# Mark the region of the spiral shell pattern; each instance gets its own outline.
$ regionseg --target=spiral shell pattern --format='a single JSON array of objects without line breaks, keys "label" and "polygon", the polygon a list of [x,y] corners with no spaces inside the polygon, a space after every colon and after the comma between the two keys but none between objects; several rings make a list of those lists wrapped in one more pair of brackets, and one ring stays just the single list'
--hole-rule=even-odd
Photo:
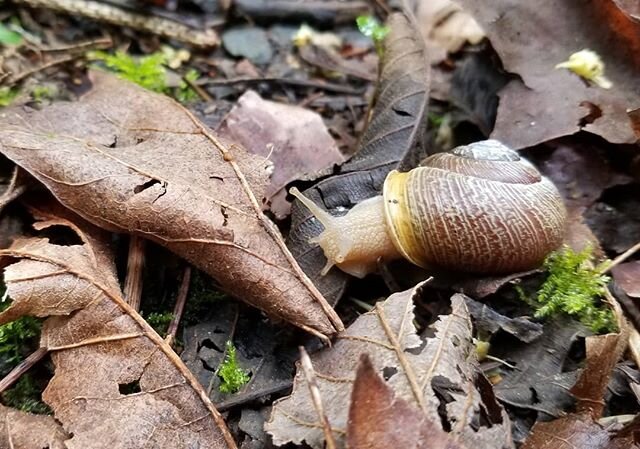
[{"label": "spiral shell pattern", "polygon": [[406,173],[391,172],[385,182],[384,193],[386,219],[394,243],[403,256],[417,265],[480,273],[500,273],[527,270],[538,266],[550,252],[560,245],[565,234],[566,211],[560,194],[551,181],[541,175],[531,164],[516,153],[494,139],[458,148],[450,152],[430,156],[418,167]]}]

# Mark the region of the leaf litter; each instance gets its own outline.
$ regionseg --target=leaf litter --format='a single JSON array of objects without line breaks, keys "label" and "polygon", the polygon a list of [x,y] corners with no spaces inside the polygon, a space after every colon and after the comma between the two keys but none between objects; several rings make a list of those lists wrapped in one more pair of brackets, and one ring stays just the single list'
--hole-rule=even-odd
[{"label": "leaf litter", "polygon": [[43,400],[53,409],[56,419],[72,437],[64,442],[67,448],[98,448],[133,447],[142,442],[155,447],[169,447],[236,448],[235,443],[223,420],[195,378],[169,346],[123,298],[116,276],[108,234],[62,208],[57,210],[35,209],[36,229],[45,229],[54,226],[65,226],[76,232],[82,244],[66,246],[57,245],[44,238],[25,238],[16,240],[9,248],[0,252],[1,257],[18,260],[5,268],[4,277],[8,294],[13,300],[11,306],[0,315],[0,323],[6,323],[25,315],[47,317],[42,329],[41,346],[49,350],[56,372],[43,394]]},{"label": "leaf litter", "polygon": [[[419,410],[424,418],[440,429],[450,431],[453,437],[463,444],[480,448],[512,448],[510,422],[506,413],[486,388],[489,384],[478,369],[472,337],[471,320],[463,297],[455,294],[451,300],[451,313],[439,317],[432,330],[433,337],[420,337],[413,323],[413,301],[423,293],[422,284],[414,289],[392,295],[382,303],[378,303],[372,311],[360,316],[345,332],[339,334],[333,348],[321,350],[311,356],[319,390],[325,404],[325,411],[336,441],[344,441],[348,423],[348,399],[352,394],[354,377],[361,355],[368,354],[376,373],[384,375],[397,397]],[[324,439],[319,419],[314,410],[304,376],[299,368],[296,375],[292,395],[274,403],[272,415],[265,427],[277,445],[289,442],[298,443],[305,442],[315,448],[322,448]]]},{"label": "leaf litter", "polygon": [[220,140],[177,102],[101,72],[93,72],[94,88],[77,102],[54,104],[39,111],[21,108],[4,111],[0,118],[0,151],[44,184],[60,202],[93,223],[110,231],[131,233],[158,242],[212,276],[231,294],[275,316],[290,322],[318,335],[329,335],[342,328],[340,320],[298,265],[286,247],[278,230],[262,213],[260,203],[267,180],[262,160],[248,156],[240,147]]}]

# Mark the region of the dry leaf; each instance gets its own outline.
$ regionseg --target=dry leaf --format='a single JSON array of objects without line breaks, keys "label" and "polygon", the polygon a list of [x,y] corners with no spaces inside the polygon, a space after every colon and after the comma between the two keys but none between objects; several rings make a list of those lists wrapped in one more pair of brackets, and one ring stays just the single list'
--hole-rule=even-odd
[{"label": "dry leaf", "polygon": [[94,88],[77,102],[54,104],[40,111],[24,108],[6,109],[0,116],[0,151],[45,185],[63,204],[93,223],[111,231],[132,233],[158,242],[214,277],[227,292],[275,316],[284,319],[317,334],[330,334],[341,325],[339,318],[299,267],[285,246],[277,228],[262,214],[260,202],[267,181],[262,160],[247,155],[241,148],[221,141],[177,102],[106,74],[96,71]]},{"label": "dry leaf", "polygon": [[[453,433],[462,444],[479,449],[513,448],[509,418],[492,395],[490,386],[478,369],[472,337],[472,325],[463,297],[459,295],[452,296],[452,314],[441,316],[433,326],[434,336],[424,340],[417,335],[413,322],[413,298],[423,292],[422,284],[414,289],[392,295],[383,303],[378,303],[374,310],[361,316],[343,333],[339,334],[333,347],[322,350],[312,356],[317,381],[329,421],[337,440],[343,440],[347,429],[348,399],[353,388],[354,374],[361,355],[368,354],[377,373],[384,373],[396,396],[421,410],[425,418],[441,428],[443,418],[450,424]],[[298,370],[291,395],[276,402],[270,420],[265,426],[276,444],[305,442],[315,448],[323,448],[323,434],[302,373]]]},{"label": "dry leaf", "polygon": [[286,198],[286,185],[297,179],[313,180],[318,173],[344,161],[344,158],[320,117],[316,112],[297,106],[278,103],[262,99],[258,93],[250,90],[242,95],[233,109],[228,114],[220,130],[223,135],[232,141],[237,142],[250,152],[264,158],[273,171],[265,193],[267,201],[271,203],[270,208],[279,219],[285,218],[290,213],[290,205]]},{"label": "dry leaf", "polygon": [[633,298],[640,298],[640,261],[636,260],[618,265],[612,268],[611,272],[615,281],[625,292],[629,296]]},{"label": "dry leaf", "polygon": [[616,365],[627,347],[629,339],[629,326],[625,325],[619,333],[586,337],[586,364],[576,384],[569,391],[576,397],[577,403],[576,409],[578,413],[590,413],[594,419],[599,419],[602,415],[605,403],[605,393]]},{"label": "dry leaf", "polygon": [[351,400],[347,433],[347,448],[352,449],[387,449],[391,448],[414,449],[464,449],[462,445],[454,440],[438,426],[421,414],[419,410],[402,399],[396,398],[393,391],[376,372],[368,357],[363,354],[356,373]]},{"label": "dry leaf", "polygon": [[60,425],[50,416],[36,415],[23,412],[0,405],[0,420],[3,424],[0,430],[0,448],[5,449],[66,449],[64,442],[68,437],[65,433]]},{"label": "dry leaf", "polygon": [[43,394],[43,399],[54,411],[55,417],[72,437],[65,442],[68,449],[84,449],[150,447],[236,449],[235,444],[222,418],[212,405],[203,389],[166,342],[125,302],[120,291],[111,252],[108,246],[111,236],[77,217],[71,221],[58,213],[37,210],[34,214],[42,220],[36,224],[36,229],[65,225],[77,233],[83,244],[66,246],[54,245],[44,238],[19,239],[10,248],[1,251],[0,255],[20,260],[5,268],[4,277],[8,295],[14,300],[11,306],[0,315],[0,324],[28,315],[44,317],[49,316],[42,327],[41,346],[49,349],[56,372]]},{"label": "dry leaf", "polygon": [[571,415],[549,422],[542,422],[538,423],[534,426],[530,435],[521,447],[522,449],[607,449],[610,438],[608,433],[597,424],[587,415]]},{"label": "dry leaf", "polygon": [[[531,146],[555,138],[584,130],[601,136],[612,143],[635,143],[638,139],[632,121],[631,112],[640,108],[640,85],[637,81],[640,64],[640,21],[623,13],[612,0],[603,0],[586,3],[580,0],[526,2],[510,0],[498,0],[484,1],[460,0],[460,2],[484,27],[493,46],[501,58],[505,70],[518,76],[501,91],[495,128],[491,136],[517,149]],[[613,82],[613,87],[607,90],[588,83],[576,74],[566,69],[555,69],[556,65],[568,59],[570,55],[584,49],[594,50],[603,60],[605,65],[605,76]]]},{"label": "dry leaf", "polygon": [[446,57],[446,52],[454,53],[461,49],[466,43],[477,44],[485,37],[484,31],[472,16],[461,8],[457,3],[451,0],[421,0],[418,5],[417,16],[428,46],[445,51],[441,58],[436,59],[435,63]]}]

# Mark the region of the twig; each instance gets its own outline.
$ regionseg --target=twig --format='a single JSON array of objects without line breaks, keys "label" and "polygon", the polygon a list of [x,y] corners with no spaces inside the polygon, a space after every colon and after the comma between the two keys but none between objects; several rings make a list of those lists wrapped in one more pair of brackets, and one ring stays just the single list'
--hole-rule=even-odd
[{"label": "twig", "polygon": [[143,283],[142,278],[145,259],[145,239],[131,234],[129,245],[127,268],[124,290],[124,299],[130,304],[134,310],[139,311],[140,309]]},{"label": "twig", "polygon": [[17,165],[14,169],[11,180],[9,185],[0,197],[0,212],[10,203],[14,200],[20,196],[26,191],[28,186],[24,175],[21,175],[22,171]]},{"label": "twig", "polygon": [[48,349],[44,347],[40,347],[14,368],[0,381],[0,393],[2,393],[12,385],[25,373],[38,362],[48,354]]},{"label": "twig", "polygon": [[640,241],[626,251],[618,256],[609,263],[604,266],[601,271],[602,274],[606,273],[616,266],[623,262],[634,254],[640,250]]},{"label": "twig", "polygon": [[323,407],[321,395],[317,385],[315,373],[311,360],[304,347],[300,346],[299,348],[301,357],[301,365],[311,396],[314,407],[321,422],[326,444],[326,449],[335,449],[337,447],[331,427]]},{"label": "twig", "polygon": [[80,16],[117,25],[124,26],[179,40],[200,47],[212,47],[219,43],[218,35],[213,29],[198,30],[168,19],[154,16],[149,16],[124,10],[115,6],[92,0],[17,0],[17,2],[26,4],[35,7],[41,7],[64,12],[74,16]]},{"label": "twig", "polygon": [[246,83],[259,83],[263,82],[272,83],[279,83],[303,87],[310,87],[351,95],[360,95],[363,91],[331,83],[317,82],[305,80],[289,79],[285,78],[273,77],[254,78],[248,77],[237,77],[239,78],[223,79],[206,79],[198,82],[199,85],[216,86],[223,86]]},{"label": "twig", "polygon": [[185,76],[182,77],[182,80],[200,96],[204,101],[208,102],[212,102],[213,98],[200,86],[195,82],[189,79]]},{"label": "twig", "polygon": [[172,346],[177,334],[178,329],[187,299],[190,284],[191,272],[191,266],[187,265],[184,270],[181,283],[173,313],[172,319],[169,325],[165,339],[166,343]]}]

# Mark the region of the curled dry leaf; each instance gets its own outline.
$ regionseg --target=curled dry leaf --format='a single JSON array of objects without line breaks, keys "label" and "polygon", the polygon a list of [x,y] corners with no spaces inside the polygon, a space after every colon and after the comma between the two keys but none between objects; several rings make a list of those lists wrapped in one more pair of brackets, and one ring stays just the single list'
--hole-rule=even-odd
[{"label": "curled dry leaf", "polygon": [[43,399],[55,413],[55,417],[72,437],[64,442],[69,449],[131,447],[151,447],[235,449],[235,444],[222,418],[194,377],[168,345],[123,299],[118,284],[112,255],[108,245],[109,235],[76,217],[73,221],[41,210],[35,214],[43,220],[36,224],[39,229],[55,226],[67,226],[76,232],[83,244],[64,246],[56,245],[43,238],[18,239],[11,247],[0,252],[1,257],[20,259],[5,268],[4,276],[8,294],[14,301],[0,316],[0,325],[24,315],[48,317],[42,328],[41,345],[50,351],[55,370],[54,375],[43,394]]},{"label": "curled dry leaf", "polygon": [[313,180],[316,174],[344,161],[344,158],[319,115],[315,112],[298,106],[263,100],[258,93],[250,90],[243,94],[227,116],[220,130],[223,135],[245,147],[249,152],[261,156],[272,169],[270,180],[265,193],[266,199],[270,204],[270,208],[278,219],[286,218],[290,211],[290,205],[286,200],[286,185],[297,179]]},{"label": "curled dry leaf", "polygon": [[[343,214],[356,204],[367,198],[380,194],[385,177],[394,168],[413,168],[424,155],[423,140],[427,121],[426,114],[429,95],[430,66],[423,40],[413,21],[399,13],[390,16],[387,23],[391,30],[383,42],[384,50],[380,63],[380,72],[371,119],[359,141],[359,149],[355,156],[340,167],[340,174],[323,180],[303,193],[313,201],[336,214]],[[322,292],[334,303],[342,295],[348,279],[346,274],[335,268],[323,277],[320,273],[327,262],[322,249],[309,243],[309,239],[321,234],[323,227],[299,201],[294,201],[292,208],[292,223],[288,244],[296,258]]]},{"label": "curled dry leaf", "polygon": [[347,433],[347,448],[352,449],[387,449],[391,448],[414,449],[466,449],[460,444],[438,426],[421,414],[419,410],[401,398],[396,398],[394,392],[375,370],[368,356],[364,355],[361,359],[355,378],[349,411],[349,417]]},{"label": "curled dry leaf", "polygon": [[39,449],[45,448],[52,449],[66,449],[64,442],[68,437],[60,425],[50,416],[35,415],[16,410],[0,405],[0,421],[2,425],[0,428],[0,448]]},{"label": "curled dry leaf", "polygon": [[262,213],[260,202],[267,179],[262,160],[248,155],[240,148],[219,139],[177,102],[106,74],[95,72],[93,89],[75,103],[57,103],[38,111],[25,108],[5,110],[0,117],[0,151],[43,183],[63,204],[96,225],[112,231],[131,233],[158,242],[209,274],[229,293],[269,313],[315,333],[327,335],[342,327],[340,320],[298,265],[286,247],[277,229]]},{"label": "curled dry leaf", "polygon": [[590,336],[586,338],[586,364],[578,380],[570,391],[577,399],[577,413],[590,413],[594,419],[599,419],[602,415],[605,403],[605,393],[616,365],[618,361],[627,347],[629,339],[629,326],[625,321],[620,332],[596,336]]},{"label": "curled dry leaf", "polygon": [[[362,354],[368,354],[377,374],[385,375],[396,396],[421,411],[425,418],[441,429],[444,421],[461,444],[480,449],[513,448],[509,418],[493,396],[489,383],[478,370],[472,338],[472,324],[462,295],[453,295],[451,314],[441,316],[433,327],[434,337],[424,339],[419,337],[413,324],[413,298],[423,293],[422,284],[414,289],[392,295],[383,303],[378,303],[372,311],[361,316],[344,332],[339,334],[333,347],[324,349],[312,356],[317,382],[325,407],[325,411],[337,441],[343,441],[347,430],[348,412],[348,399],[351,395],[356,369]],[[299,443],[303,441],[315,448],[323,448],[323,434],[302,371],[297,371],[292,395],[278,401],[274,406],[271,418],[265,427],[278,445],[290,442]]]},{"label": "curled dry leaf", "polygon": [[[523,2],[511,0],[498,0],[484,1],[460,0],[461,4],[475,17],[486,30],[490,41],[502,60],[505,70],[518,75],[501,92],[495,128],[491,136],[517,149],[531,146],[555,138],[584,130],[601,136],[612,143],[635,143],[639,136],[633,128],[639,124],[637,111],[640,107],[640,85],[637,81],[640,67],[640,21],[620,10],[613,0],[604,0],[586,3],[580,0]],[[576,74],[566,69],[555,69],[556,65],[568,59],[570,55],[584,49],[593,50],[602,58],[606,67],[605,74],[613,83],[613,87],[607,90],[586,82]]]}]

